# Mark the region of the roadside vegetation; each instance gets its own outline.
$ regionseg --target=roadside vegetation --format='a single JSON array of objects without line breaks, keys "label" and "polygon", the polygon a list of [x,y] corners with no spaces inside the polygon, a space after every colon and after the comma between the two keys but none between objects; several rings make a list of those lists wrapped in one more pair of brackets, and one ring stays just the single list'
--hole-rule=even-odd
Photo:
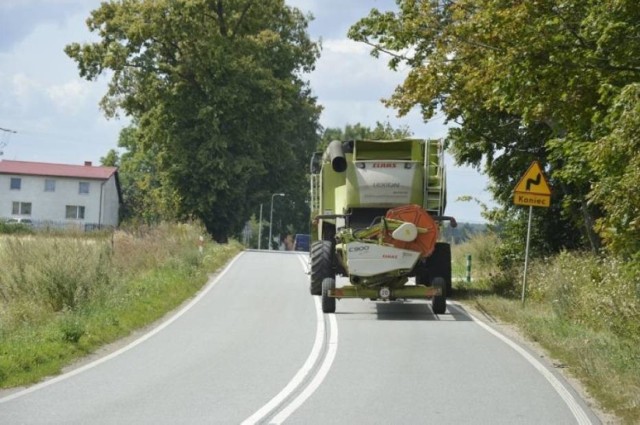
[{"label": "roadside vegetation", "polygon": [[239,243],[218,244],[207,239],[202,255],[198,249],[198,238],[206,233],[202,226],[195,224],[164,224],[155,226],[143,226],[106,233],[71,235],[42,233],[15,235],[1,235],[0,240],[0,389],[36,382],[44,377],[58,373],[71,362],[160,318],[192,296],[206,283],[209,274],[217,270],[242,249]]},{"label": "roadside vegetation", "polygon": [[598,256],[592,253],[563,251],[558,254],[532,260],[528,271],[526,302],[524,308],[521,301],[523,263],[500,268],[504,246],[494,234],[475,235],[464,243],[452,246],[454,276],[463,278],[467,255],[471,253],[473,264],[471,284],[459,280],[456,284],[456,299],[500,321],[515,324],[522,333],[545,348],[560,365],[583,383],[590,394],[599,402],[603,409],[613,413],[628,424],[640,423],[640,312],[640,271],[636,265],[607,256]]}]

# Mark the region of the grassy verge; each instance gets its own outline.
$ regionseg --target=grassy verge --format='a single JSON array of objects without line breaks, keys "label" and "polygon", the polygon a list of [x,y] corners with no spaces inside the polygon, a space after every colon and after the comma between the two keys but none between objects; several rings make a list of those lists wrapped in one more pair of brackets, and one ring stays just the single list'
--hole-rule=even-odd
[{"label": "grassy verge", "polygon": [[242,249],[238,243],[221,245],[208,241],[203,254],[198,253],[197,240],[203,229],[194,225],[165,225],[157,227],[116,232],[112,235],[67,238],[48,235],[3,238],[0,242],[0,388],[7,388],[36,382],[46,376],[58,373],[67,364],[158,319],[193,295],[208,280],[208,274],[218,269]]},{"label": "grassy verge", "polygon": [[[582,382],[585,388],[603,409],[617,416],[623,423],[634,424],[640,423],[640,324],[640,285],[637,272],[630,271],[629,265],[609,258],[602,258],[583,253],[562,253],[554,257],[533,261],[528,279],[527,301],[524,308],[520,300],[521,270],[512,270],[505,273],[492,273],[488,268],[470,285],[461,282],[457,284],[456,298],[505,322],[516,325],[522,333],[545,348],[553,358],[567,367],[567,371]],[[454,263],[464,261],[459,255],[472,248],[461,246],[453,250]],[[494,244],[484,246],[487,251],[494,251]]]}]

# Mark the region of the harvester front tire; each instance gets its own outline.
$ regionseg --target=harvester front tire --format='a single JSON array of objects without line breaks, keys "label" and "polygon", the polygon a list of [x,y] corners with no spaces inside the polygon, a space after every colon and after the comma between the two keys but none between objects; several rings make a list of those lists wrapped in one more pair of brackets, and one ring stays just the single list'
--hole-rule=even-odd
[{"label": "harvester front tire", "polygon": [[313,243],[310,252],[311,261],[310,286],[310,293],[313,295],[322,295],[322,283],[325,278],[335,278],[335,271],[333,265],[333,244],[329,241],[321,240]]},{"label": "harvester front tire", "polygon": [[432,287],[437,288],[441,290],[441,295],[435,296],[432,299],[432,309],[434,314],[444,314],[446,311],[446,284],[445,280],[441,277],[435,277],[432,282]]},{"label": "harvester front tire", "polygon": [[323,313],[335,313],[336,307],[336,299],[328,295],[330,291],[334,290],[336,285],[335,282],[335,278],[325,278],[322,282],[322,309]]}]

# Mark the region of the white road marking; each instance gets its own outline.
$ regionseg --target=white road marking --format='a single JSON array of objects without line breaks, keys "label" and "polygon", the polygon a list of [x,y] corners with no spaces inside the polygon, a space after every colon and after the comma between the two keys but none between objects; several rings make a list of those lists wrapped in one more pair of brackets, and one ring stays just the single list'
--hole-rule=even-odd
[{"label": "white road marking", "polygon": [[302,265],[304,269],[305,274],[309,274],[310,272],[310,259],[309,255],[303,255],[301,254],[297,256]]},{"label": "white road marking", "polygon": [[0,403],[4,403],[34,392],[82,373],[110,360],[124,353],[149,339],[170,325],[186,313],[208,293],[228,271],[233,265],[243,254],[243,251],[235,257],[215,279],[211,282],[190,302],[173,316],[151,331],[128,345],[114,352],[95,361],[69,372],[23,390],[0,399]]},{"label": "white road marking", "polygon": [[338,347],[338,333],[337,320],[334,314],[329,314],[330,328],[330,339],[327,354],[317,374],[306,388],[288,405],[277,414],[269,424],[281,424],[305,402],[317,389],[325,379],[331,367],[336,355]]},{"label": "white road marking", "polygon": [[241,423],[244,425],[254,424],[262,420],[273,410],[288,397],[299,387],[310,372],[321,354],[321,350],[324,343],[325,331],[324,319],[320,303],[318,297],[314,297],[316,312],[317,327],[315,341],[309,356],[303,365],[291,380],[278,394],[252,415]]},{"label": "white road marking", "polygon": [[507,337],[478,319],[468,312],[463,312],[455,306],[448,303],[448,307],[452,307],[462,314],[466,314],[477,324],[487,331],[501,340],[506,344],[517,352],[529,362],[538,372],[542,374],[564,401],[574,416],[578,424],[583,425],[591,425],[592,423],[589,417],[569,391],[565,387],[543,364],[521,347]]},{"label": "white road marking", "polygon": [[[248,425],[257,423],[265,418],[299,387],[310,372],[321,354],[321,351],[325,341],[325,330],[324,315],[322,311],[320,300],[318,297],[314,297],[314,302],[316,310],[316,320],[317,324],[315,341],[309,356],[301,368],[286,386],[279,393],[252,415],[241,423],[244,425]],[[305,256],[299,255],[299,259],[303,266],[305,273],[308,273],[309,262],[305,261]],[[316,381],[322,370],[322,368],[305,391]],[[336,326],[332,326],[336,330],[331,332],[332,338],[335,332],[337,339],[337,321]],[[287,406],[288,409],[300,396]],[[326,364],[326,357],[322,366]],[[289,416],[295,409],[294,409],[286,416]]]}]

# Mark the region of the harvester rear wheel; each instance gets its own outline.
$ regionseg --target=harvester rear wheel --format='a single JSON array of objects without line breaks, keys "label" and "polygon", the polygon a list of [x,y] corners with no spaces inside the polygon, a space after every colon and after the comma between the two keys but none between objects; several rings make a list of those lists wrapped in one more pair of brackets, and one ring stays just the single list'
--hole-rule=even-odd
[{"label": "harvester rear wheel", "polygon": [[451,253],[450,245],[447,243],[437,242],[434,251],[427,259],[423,270],[422,268],[418,269],[416,276],[416,283],[419,284],[430,285],[436,277],[440,277],[444,279],[446,288],[446,294],[448,297],[452,295],[453,291],[452,286]]},{"label": "harvester rear wheel", "polygon": [[333,244],[329,241],[321,240],[313,243],[310,250],[311,264],[310,293],[313,295],[322,295],[322,283],[325,278],[335,278],[335,271],[333,265]]},{"label": "harvester rear wheel", "polygon": [[446,285],[445,280],[441,277],[435,277],[432,282],[432,286],[441,290],[441,295],[435,296],[432,299],[432,309],[434,314],[444,314],[446,311]]},{"label": "harvester rear wheel", "polygon": [[335,282],[335,278],[325,278],[322,282],[322,309],[324,313],[335,313],[336,307],[336,299],[328,295],[329,291],[334,290],[336,285]]}]

